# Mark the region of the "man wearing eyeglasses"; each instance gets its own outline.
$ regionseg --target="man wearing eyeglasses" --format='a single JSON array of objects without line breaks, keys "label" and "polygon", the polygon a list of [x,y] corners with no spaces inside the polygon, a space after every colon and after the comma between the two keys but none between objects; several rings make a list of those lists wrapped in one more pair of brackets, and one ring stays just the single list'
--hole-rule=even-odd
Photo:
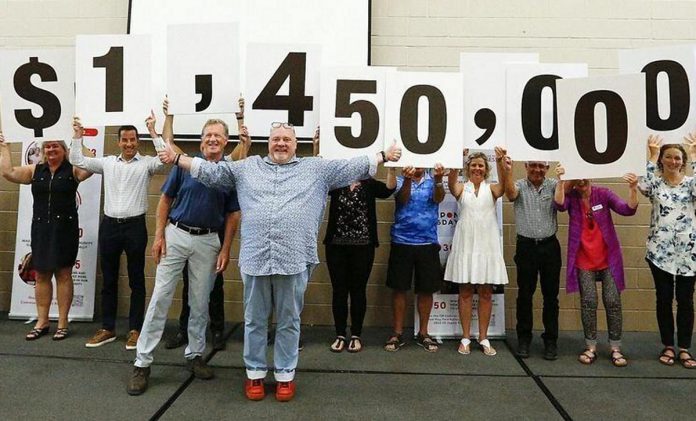
[{"label": "man wearing eyeglasses", "polygon": [[548,360],[557,360],[557,349],[559,304],[558,300],[561,262],[561,254],[560,245],[556,236],[557,228],[556,210],[553,199],[557,180],[545,178],[549,166],[547,161],[529,161],[525,163],[527,178],[512,182],[512,162],[508,160],[504,166],[507,173],[505,191],[507,198],[514,203],[516,233],[517,235],[515,260],[517,272],[518,295],[516,305],[518,346],[517,355],[521,358],[528,358],[532,339],[533,317],[532,301],[539,277],[543,298],[543,306],[542,319],[545,331],[542,335],[544,343],[544,358]]},{"label": "man wearing eyeglasses", "polygon": [[265,395],[263,380],[268,370],[266,356],[268,320],[273,302],[275,306],[276,326],[274,350],[274,375],[277,383],[276,400],[289,402],[295,395],[294,375],[298,359],[298,343],[300,332],[300,315],[304,301],[304,293],[312,271],[319,262],[317,255],[317,236],[328,191],[350,185],[352,181],[366,178],[376,172],[377,165],[385,161],[398,161],[402,150],[395,145],[371,157],[364,156],[346,160],[327,160],[313,157],[301,158],[296,157],[297,141],[293,126],[287,123],[273,123],[268,142],[268,156],[253,156],[241,161],[210,164],[201,159],[183,156],[166,147],[159,155],[163,163],[172,163],[190,171],[192,176],[205,185],[217,188],[236,188],[243,217],[241,227],[240,270],[244,285],[245,328],[244,333],[244,359],[246,370],[245,393],[249,400],[262,400]]}]

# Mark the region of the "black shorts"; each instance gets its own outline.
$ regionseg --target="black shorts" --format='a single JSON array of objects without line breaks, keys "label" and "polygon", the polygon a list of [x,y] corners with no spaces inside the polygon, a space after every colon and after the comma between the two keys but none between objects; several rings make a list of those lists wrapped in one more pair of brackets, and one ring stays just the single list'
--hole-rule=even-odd
[{"label": "black shorts", "polygon": [[439,291],[443,278],[442,268],[440,263],[439,254],[440,247],[439,244],[418,245],[412,245],[396,244],[392,243],[390,252],[386,285],[393,290],[406,291],[411,290],[413,278],[415,281],[415,293],[433,293]]}]

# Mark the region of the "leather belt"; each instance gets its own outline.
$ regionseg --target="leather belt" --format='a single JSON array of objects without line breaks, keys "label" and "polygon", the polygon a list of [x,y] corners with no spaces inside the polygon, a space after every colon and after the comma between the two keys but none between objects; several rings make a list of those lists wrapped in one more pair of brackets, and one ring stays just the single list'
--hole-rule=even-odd
[{"label": "leather belt", "polygon": [[136,216],[123,218],[115,218],[104,215],[104,218],[110,221],[120,224],[127,223],[143,219],[145,218],[145,214],[141,214]]},{"label": "leather belt", "polygon": [[204,235],[212,233],[215,233],[219,230],[208,228],[193,227],[182,223],[183,222],[175,221],[170,219],[171,224],[180,229],[187,232],[192,235]]},{"label": "leather belt", "polygon": [[556,236],[554,235],[544,238],[539,239],[526,237],[519,235],[517,235],[517,241],[525,243],[532,243],[536,245],[543,244],[551,241],[556,239]]}]

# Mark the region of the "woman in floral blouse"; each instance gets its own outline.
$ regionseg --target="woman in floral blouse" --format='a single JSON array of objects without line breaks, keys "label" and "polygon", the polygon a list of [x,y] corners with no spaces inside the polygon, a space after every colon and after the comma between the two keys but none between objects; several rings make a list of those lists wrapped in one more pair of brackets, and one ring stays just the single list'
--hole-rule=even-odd
[{"label": "woman in floral blouse", "polygon": [[[696,244],[696,178],[684,174],[687,158],[687,149],[693,169],[696,165],[696,137],[689,135],[685,140],[685,147],[679,144],[663,144],[660,137],[651,135],[648,139],[649,159],[647,165],[647,174],[640,186],[640,190],[652,203],[651,225],[647,243],[647,253],[646,258],[654,279],[657,300],[656,313],[662,342],[664,347],[658,360],[663,364],[672,366],[677,359],[683,367],[690,369],[696,368],[696,363],[688,349],[691,344],[694,321],[693,293],[696,276],[696,257],[694,253]],[[673,309],[673,300],[676,294],[677,314],[676,320],[678,353],[675,349]]]}]

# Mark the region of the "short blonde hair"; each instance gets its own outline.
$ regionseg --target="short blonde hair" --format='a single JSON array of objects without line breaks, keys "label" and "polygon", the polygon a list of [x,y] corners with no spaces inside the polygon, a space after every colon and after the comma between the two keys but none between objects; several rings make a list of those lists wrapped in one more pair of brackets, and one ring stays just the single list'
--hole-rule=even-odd
[{"label": "short blonde hair", "polygon": [[488,157],[485,153],[481,152],[477,152],[468,156],[466,161],[465,172],[466,178],[470,179],[469,166],[472,160],[479,158],[483,159],[485,166],[485,171],[484,178],[486,181],[489,177],[491,168],[488,161]]},{"label": "short blonde hair", "polygon": [[208,119],[205,123],[202,129],[201,134],[201,139],[203,136],[206,128],[210,126],[218,124],[222,126],[224,130],[226,139],[227,138],[229,138],[229,128],[226,122],[220,119]]},{"label": "short blonde hair", "polygon": [[41,142],[40,148],[41,152],[41,156],[40,163],[46,163],[45,145],[48,143],[53,142],[57,142],[61,146],[65,153],[64,160],[68,160],[68,155],[69,153],[67,145],[65,141],[63,140],[45,140]]}]

